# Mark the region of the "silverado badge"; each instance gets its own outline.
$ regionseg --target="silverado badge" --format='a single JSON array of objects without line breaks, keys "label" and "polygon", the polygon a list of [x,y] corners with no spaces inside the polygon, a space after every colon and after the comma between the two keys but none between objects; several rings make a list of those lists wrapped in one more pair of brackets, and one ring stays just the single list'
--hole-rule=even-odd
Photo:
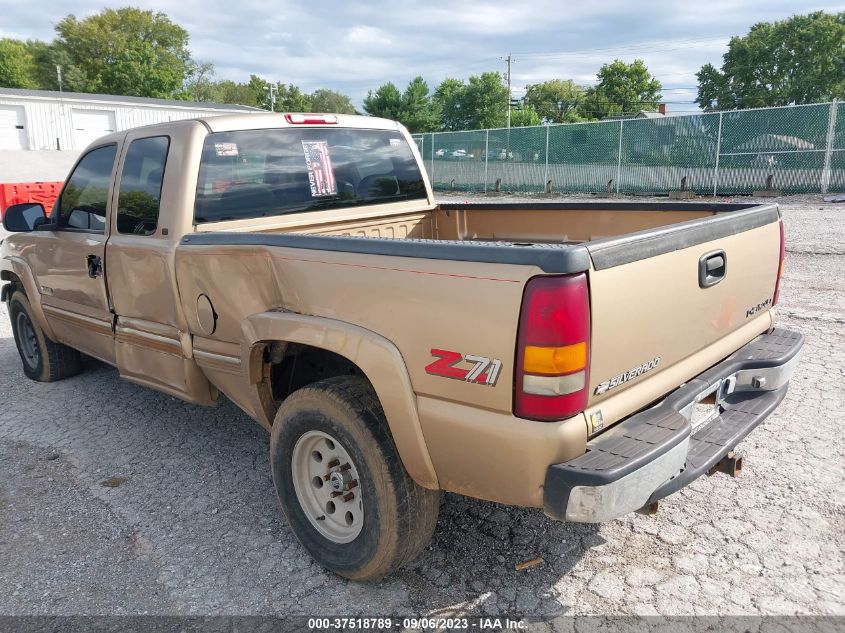
[{"label": "silverado badge", "polygon": [[658,356],[624,372],[617,375],[610,379],[599,384],[594,391],[594,395],[601,395],[612,389],[617,387],[654,369],[660,362],[661,358]]}]

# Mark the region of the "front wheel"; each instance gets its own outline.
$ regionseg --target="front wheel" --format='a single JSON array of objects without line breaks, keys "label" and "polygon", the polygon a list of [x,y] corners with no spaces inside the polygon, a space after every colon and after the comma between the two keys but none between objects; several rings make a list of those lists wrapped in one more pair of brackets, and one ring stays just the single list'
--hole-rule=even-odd
[{"label": "front wheel", "polygon": [[78,351],[52,340],[44,334],[33,314],[32,308],[26,295],[20,291],[14,291],[10,298],[8,306],[14,337],[22,362],[25,375],[31,379],[42,382],[51,382],[75,375],[81,370],[81,356]]},{"label": "front wheel", "polygon": [[344,376],[323,380],[298,390],[286,399],[275,417],[271,439],[271,463],[275,487],[285,517],[294,534],[316,561],[337,574],[355,580],[376,580],[417,557],[431,539],[439,510],[439,493],[419,486],[407,474],[398,455],[377,397],[368,383],[360,377]]}]

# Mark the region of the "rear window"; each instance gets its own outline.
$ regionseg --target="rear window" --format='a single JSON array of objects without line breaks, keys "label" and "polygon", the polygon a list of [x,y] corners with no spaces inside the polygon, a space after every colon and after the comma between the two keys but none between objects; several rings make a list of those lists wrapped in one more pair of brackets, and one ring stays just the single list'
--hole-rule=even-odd
[{"label": "rear window", "polygon": [[334,128],[285,129],[276,130],[254,130],[208,134],[204,144],[196,199],[195,220],[199,223],[242,219],[426,198],[426,192],[419,167],[405,138],[395,131]]}]

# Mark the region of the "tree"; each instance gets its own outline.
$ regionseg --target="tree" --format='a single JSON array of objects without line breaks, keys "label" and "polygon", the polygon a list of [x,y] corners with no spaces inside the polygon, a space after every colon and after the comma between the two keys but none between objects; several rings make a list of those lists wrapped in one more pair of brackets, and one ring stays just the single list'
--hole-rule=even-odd
[{"label": "tree", "polygon": [[508,91],[499,72],[486,72],[470,77],[468,83],[452,78],[444,80],[435,91],[433,101],[440,114],[441,128],[447,130],[455,130],[504,127],[506,123]]},{"label": "tree", "polygon": [[470,77],[464,95],[465,109],[468,113],[469,129],[505,127],[507,119],[508,90],[500,73],[496,72],[486,72],[479,75]]},{"label": "tree", "polygon": [[650,111],[656,110],[661,97],[662,84],[650,74],[643,61],[638,59],[629,65],[618,59],[602,66],[597,75],[598,83],[587,90],[580,112],[587,118],[602,118],[609,116],[633,113],[643,110]]},{"label": "tree", "polygon": [[118,9],[105,9],[100,13],[81,20],[70,14],[56,25],[57,38],[55,44],[68,53],[72,63],[79,67],[85,75],[87,91],[150,97],[169,97],[179,94],[192,69],[192,61],[187,48],[188,33],[162,13],[129,7]]},{"label": "tree", "polygon": [[526,103],[519,109],[513,109],[511,113],[511,127],[537,126],[540,125],[544,122],[541,116],[532,105]]},{"label": "tree", "polygon": [[186,99],[199,102],[211,102],[215,101],[215,82],[213,81],[214,69],[213,64],[209,63],[192,62],[185,81],[182,96]]},{"label": "tree", "polygon": [[221,80],[214,83],[212,87],[212,97],[211,101],[219,103],[230,104],[235,104],[256,107],[260,107],[254,89],[247,84],[235,82],[231,80]]},{"label": "tree", "polygon": [[355,114],[357,113],[349,97],[340,93],[327,89],[318,89],[310,95],[310,105],[313,111],[318,112],[346,114]]},{"label": "tree", "polygon": [[403,102],[402,95],[397,87],[391,81],[380,86],[375,92],[369,91],[363,102],[364,110],[369,115],[388,119],[397,120],[402,110]]},{"label": "tree", "polygon": [[446,130],[458,130],[467,129],[469,125],[468,114],[464,108],[464,95],[467,87],[462,80],[447,77],[435,90],[433,100],[440,112],[440,128]]},{"label": "tree", "polygon": [[[35,62],[35,76],[38,89],[55,90],[61,89],[72,92],[86,92],[88,81],[84,73],[71,58],[68,52],[55,43],[47,43],[35,40],[30,40],[26,42]],[[61,68],[61,87],[59,83],[57,66]]]},{"label": "tree", "polygon": [[309,112],[314,110],[310,95],[304,93],[296,86],[292,84],[285,85],[280,82],[277,85],[276,110],[282,112]]},{"label": "tree", "polygon": [[576,84],[571,80],[555,79],[538,84],[531,84],[526,87],[525,103],[533,107],[542,119],[548,123],[560,123],[580,121],[582,117],[578,112],[578,108],[584,100],[585,92],[584,88]]},{"label": "tree", "polygon": [[439,106],[434,102],[430,94],[428,85],[420,75],[410,81],[402,96],[400,113],[398,119],[413,133],[430,132],[438,129],[440,118]]},{"label": "tree", "polygon": [[2,38],[0,42],[0,86],[10,88],[33,88],[37,87],[35,75],[36,68],[34,58],[25,43],[11,38]]},{"label": "tree", "polygon": [[845,12],[834,14],[819,11],[806,15],[797,15],[782,21],[769,23],[763,22],[753,25],[747,35],[731,39],[720,70],[709,64],[704,65],[698,73],[698,94],[696,102],[706,110],[777,106],[821,102],[845,96]]}]

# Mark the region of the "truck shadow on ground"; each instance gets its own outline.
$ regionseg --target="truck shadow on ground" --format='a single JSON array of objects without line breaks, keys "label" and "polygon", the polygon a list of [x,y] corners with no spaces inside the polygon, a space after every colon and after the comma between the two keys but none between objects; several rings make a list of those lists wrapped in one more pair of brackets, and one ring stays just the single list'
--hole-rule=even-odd
[{"label": "truck shadow on ground", "polygon": [[[527,614],[550,617],[567,613],[569,607],[559,602],[555,587],[591,549],[604,543],[597,525],[560,523],[550,520],[540,509],[510,507],[447,493],[443,496],[437,529],[432,544],[418,560],[398,575],[408,586],[411,601],[418,612],[434,611],[443,616],[462,614]],[[517,570],[519,563],[529,563],[533,566]]]},{"label": "truck shadow on ground", "polygon": [[[213,409],[192,406],[170,397],[120,380],[113,368],[88,359],[82,376],[57,383],[35,383],[23,377],[13,340],[0,340],[0,385],[7,411],[0,413],[0,442],[14,437],[67,455],[79,478],[131,525],[149,555],[161,568],[159,579],[177,603],[188,596],[227,612],[254,613],[281,610],[288,613],[310,613],[317,604],[348,614],[373,615],[372,611],[398,615],[513,613],[552,616],[569,611],[556,597],[555,586],[589,550],[603,542],[596,526],[552,522],[540,510],[513,508],[444,493],[435,539],[415,563],[377,584],[365,585],[345,581],[315,565],[287,528],[276,503],[269,474],[268,434],[225,398]],[[103,491],[101,482],[112,475],[127,479],[118,489]],[[527,570],[515,571],[516,563],[538,558],[543,562]],[[209,543],[225,540],[225,555],[210,550]],[[362,613],[362,601],[371,612]],[[202,586],[202,599],[195,593]]]}]

